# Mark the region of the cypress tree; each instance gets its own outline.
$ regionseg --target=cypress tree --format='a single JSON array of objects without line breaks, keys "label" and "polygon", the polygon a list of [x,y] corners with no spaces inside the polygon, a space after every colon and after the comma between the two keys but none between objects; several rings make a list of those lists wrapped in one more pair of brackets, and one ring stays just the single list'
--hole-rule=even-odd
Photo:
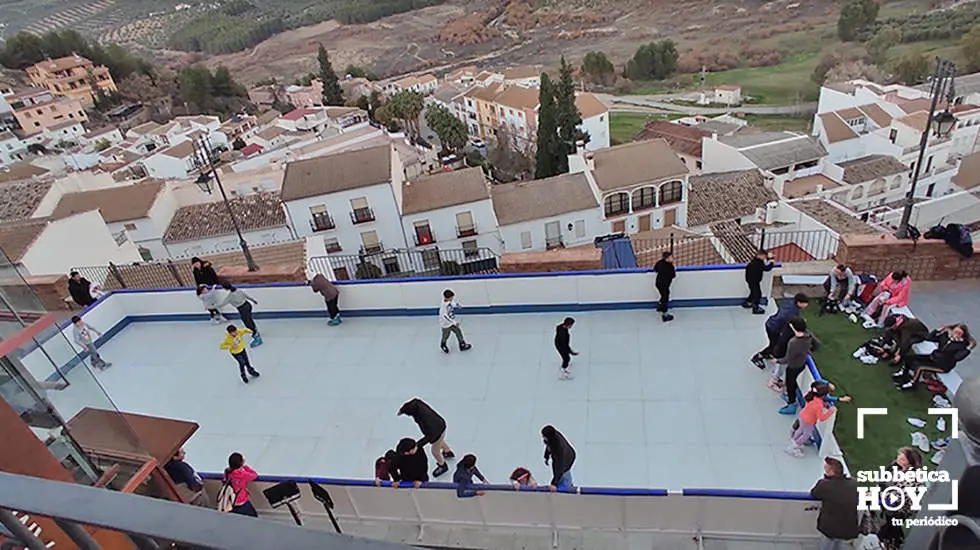
[{"label": "cypress tree", "polygon": [[547,74],[543,72],[540,83],[535,175],[535,179],[547,178],[561,173],[556,162],[557,155],[561,152],[558,141],[557,112],[554,94],[554,88]]},{"label": "cypress tree", "polygon": [[567,173],[569,169],[568,164],[568,155],[576,152],[576,142],[580,137],[581,132],[578,128],[582,122],[580,113],[575,103],[575,87],[572,74],[573,70],[562,55],[560,67],[559,78],[554,90],[558,139],[557,147],[558,153],[554,159],[559,173]]},{"label": "cypress tree", "polygon": [[327,51],[321,43],[319,46],[317,55],[319,66],[319,72],[318,76],[323,84],[323,91],[322,93],[324,105],[337,106],[342,106],[344,103],[343,91],[339,84],[337,76],[333,69],[328,57]]}]

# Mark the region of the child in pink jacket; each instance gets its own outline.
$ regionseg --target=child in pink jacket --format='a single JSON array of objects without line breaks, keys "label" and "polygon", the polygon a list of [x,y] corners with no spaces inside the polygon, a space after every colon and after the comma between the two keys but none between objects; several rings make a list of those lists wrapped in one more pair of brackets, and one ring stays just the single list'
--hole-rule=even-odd
[{"label": "child in pink jacket", "polygon": [[880,309],[877,321],[879,327],[884,327],[884,321],[893,308],[899,308],[907,306],[909,302],[912,279],[906,271],[893,271],[876,287],[875,297],[865,310],[865,315],[873,320],[876,312]]},{"label": "child in pink jacket", "polygon": [[231,511],[233,513],[255,517],[258,517],[257,512],[250,500],[250,496],[247,485],[256,479],[258,475],[250,466],[246,465],[242,454],[236,452],[229,455],[229,467],[224,471],[225,478],[229,483],[236,496],[235,503]]}]

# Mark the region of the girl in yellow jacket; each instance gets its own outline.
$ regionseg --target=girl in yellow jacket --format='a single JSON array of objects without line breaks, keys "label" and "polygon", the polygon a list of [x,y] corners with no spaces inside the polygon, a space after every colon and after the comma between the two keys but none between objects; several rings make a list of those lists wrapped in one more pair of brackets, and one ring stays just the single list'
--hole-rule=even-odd
[{"label": "girl in yellow jacket", "polygon": [[227,327],[227,333],[224,340],[220,346],[220,349],[228,350],[239,365],[240,373],[243,382],[247,384],[249,381],[247,374],[255,378],[261,375],[251,365],[246,350],[245,335],[253,333],[253,331],[247,328],[238,329],[234,324]]}]

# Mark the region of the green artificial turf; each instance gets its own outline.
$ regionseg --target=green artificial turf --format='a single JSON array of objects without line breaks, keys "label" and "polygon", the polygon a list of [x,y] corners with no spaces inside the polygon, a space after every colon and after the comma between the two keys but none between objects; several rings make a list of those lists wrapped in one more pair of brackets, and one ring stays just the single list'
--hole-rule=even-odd
[{"label": "green artificial turf", "polygon": [[[805,313],[808,326],[822,343],[821,349],[812,356],[821,375],[835,384],[838,396],[853,395],[853,402],[840,404],[835,426],[835,434],[851,471],[875,469],[886,465],[894,459],[898,448],[912,445],[911,432],[922,431],[931,441],[949,434],[949,417],[946,417],[947,429],[943,434],[936,429],[936,417],[927,415],[927,409],[933,407],[931,392],[924,386],[909,392],[900,392],[894,387],[891,376],[895,369],[882,362],[868,367],[852,357],[853,352],[866,341],[881,332],[877,330],[867,330],[849,321],[847,315],[837,314],[818,316],[818,305],[814,301]],[[865,439],[857,440],[856,407],[881,407],[890,409],[888,416],[866,416]],[[920,430],[907,423],[908,416],[927,420],[927,426]],[[931,450],[925,457],[927,465],[932,466],[928,461],[935,450]]]}]

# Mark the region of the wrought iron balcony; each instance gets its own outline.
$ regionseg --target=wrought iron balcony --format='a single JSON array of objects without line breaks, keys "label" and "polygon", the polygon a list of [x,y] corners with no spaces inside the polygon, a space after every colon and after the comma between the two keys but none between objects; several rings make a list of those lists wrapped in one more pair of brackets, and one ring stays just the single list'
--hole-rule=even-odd
[{"label": "wrought iron balcony", "polygon": [[313,214],[312,218],[310,222],[311,229],[315,232],[335,229],[335,224],[331,216],[327,212],[322,214]]},{"label": "wrought iron balcony", "polygon": [[373,210],[370,208],[361,208],[353,210],[350,214],[351,220],[355,225],[357,224],[371,222],[375,220],[375,216]]},{"label": "wrought iron balcony", "polygon": [[457,226],[457,236],[460,238],[466,237],[473,236],[477,235],[477,229],[474,223],[462,226]]},{"label": "wrought iron balcony", "polygon": [[563,248],[565,247],[562,236],[546,236],[546,249],[549,250]]}]

